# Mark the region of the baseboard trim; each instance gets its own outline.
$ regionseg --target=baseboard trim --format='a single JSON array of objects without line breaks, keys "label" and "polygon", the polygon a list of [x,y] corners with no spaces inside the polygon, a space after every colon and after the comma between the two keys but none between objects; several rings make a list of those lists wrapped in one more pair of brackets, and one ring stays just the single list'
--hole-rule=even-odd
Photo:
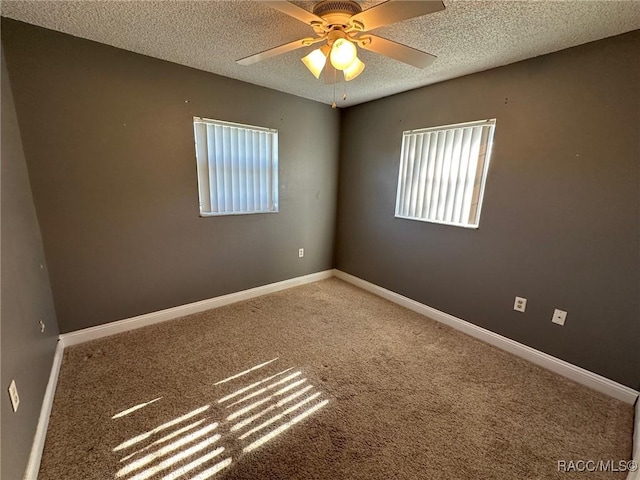
[{"label": "baseboard trim", "polygon": [[[640,465],[640,398],[636,400],[635,409],[634,429],[633,442],[633,449],[632,458],[636,463],[636,465]],[[635,472],[629,472],[627,480],[640,480],[640,470],[636,470]]]},{"label": "baseboard trim", "polygon": [[139,328],[196,313],[283,290],[329,278],[335,274],[332,269],[261,286],[250,289],[200,301],[121,320],[60,335],[60,339],[64,347],[70,346]]},{"label": "baseboard trim", "polygon": [[61,365],[64,352],[64,344],[58,340],[56,346],[49,378],[42,404],[38,422],[26,470],[25,469],[24,480],[36,480],[40,466],[47,431]]},{"label": "baseboard trim", "polygon": [[336,277],[402,306],[439,322],[445,324],[492,345],[509,352],[581,384],[629,404],[633,405],[640,393],[628,387],[565,361],[495,333],[449,314],[428,306],[337,269],[333,271]]}]

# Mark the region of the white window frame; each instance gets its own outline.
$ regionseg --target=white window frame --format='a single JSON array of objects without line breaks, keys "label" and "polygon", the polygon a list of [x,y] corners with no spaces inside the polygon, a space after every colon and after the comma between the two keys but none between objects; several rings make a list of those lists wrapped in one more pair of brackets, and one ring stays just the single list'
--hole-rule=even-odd
[{"label": "white window frame", "polygon": [[[491,156],[496,119],[490,119],[404,131],[398,177],[395,216],[397,218],[475,229],[479,228],[480,217]],[[445,159],[449,160],[446,173],[448,179],[439,181],[438,190],[446,183],[448,189],[451,183],[451,160],[454,155],[455,147],[451,144],[451,150],[446,151],[446,145],[433,156],[431,151],[416,153],[412,148],[420,137],[422,149],[425,136],[419,137],[419,135],[430,134],[428,138],[433,139],[432,133],[443,134],[481,126],[476,162],[483,161],[480,173],[476,164],[471,192],[469,218],[473,212],[474,199],[478,198],[473,219],[453,221],[444,219],[444,217],[455,215],[439,214],[440,210],[455,209],[455,203],[450,208],[445,195],[444,204],[441,196],[436,197],[436,202],[424,200],[431,180],[431,187],[435,189],[434,173],[442,164],[441,177],[445,176]],[[462,187],[464,197],[458,201],[463,202],[470,186],[466,177]],[[436,219],[432,214],[424,215],[424,209],[431,210],[433,208],[437,210]],[[461,161],[457,160],[456,166],[458,170],[453,178],[460,174]],[[434,147],[429,143],[428,148],[441,148],[439,143]],[[467,157],[467,169],[471,154],[469,149]],[[465,208],[462,204],[460,217]],[[420,157],[416,167],[416,156]],[[420,204],[422,212],[417,213]],[[464,155],[460,149],[460,159]],[[422,201],[418,198],[422,191]],[[456,182],[454,188],[460,188]],[[455,191],[453,201],[457,199]],[[476,183],[480,174],[479,184]],[[474,193],[478,188],[477,197]],[[414,178],[416,171],[419,175]]]},{"label": "white window frame", "polygon": [[[193,117],[194,136],[198,182],[199,208],[201,217],[273,213],[278,213],[278,130],[267,128],[199,117]],[[207,127],[219,127],[214,138],[219,141],[213,149],[209,148],[209,137],[206,133],[204,139],[199,146],[198,126],[203,124]],[[228,135],[225,140],[221,139],[224,131]],[[230,140],[233,132],[234,139]]]}]

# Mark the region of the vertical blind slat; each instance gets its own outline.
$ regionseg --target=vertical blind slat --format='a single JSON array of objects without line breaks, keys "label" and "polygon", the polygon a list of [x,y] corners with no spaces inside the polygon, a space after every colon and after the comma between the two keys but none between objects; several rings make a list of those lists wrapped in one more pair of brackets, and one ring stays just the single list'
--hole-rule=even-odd
[{"label": "vertical blind slat", "polygon": [[406,215],[406,211],[405,209],[406,205],[406,201],[407,181],[408,171],[409,157],[411,149],[411,136],[406,141],[410,144],[405,152],[404,158],[402,188],[401,209],[402,215]]},{"label": "vertical blind slat", "polygon": [[225,203],[226,211],[230,211],[233,212],[232,183],[232,169],[230,155],[230,132],[228,127],[222,127],[222,136],[223,166],[224,181]]},{"label": "vertical blind slat", "polygon": [[206,126],[201,124],[194,124],[194,130],[195,138],[201,138],[200,142],[196,142],[196,155],[198,175],[199,199],[201,209],[209,210],[211,207],[209,177],[209,168],[207,151],[206,132]]},{"label": "vertical blind slat", "polygon": [[430,145],[430,139],[429,135],[421,134],[421,139],[422,145],[420,161],[420,173],[418,182],[417,203],[415,213],[415,215],[422,215],[424,204],[424,200],[429,153]]},{"label": "vertical blind slat", "polygon": [[242,187],[242,183],[240,178],[241,172],[241,164],[240,166],[241,157],[240,144],[241,130],[235,128],[233,129],[234,139],[234,143],[232,144],[233,154],[233,185],[234,193],[235,211],[245,211],[243,205],[244,191]]},{"label": "vertical blind slat", "polygon": [[445,201],[445,205],[444,220],[448,222],[452,222],[453,216],[455,197],[458,174],[460,162],[460,153],[462,146],[462,141],[463,131],[460,129],[456,129],[453,133],[453,148],[449,173],[447,184],[447,193]]},{"label": "vertical blind slat", "polygon": [[270,164],[272,168],[272,183],[270,187],[272,190],[272,204],[270,207],[272,210],[277,211],[279,207],[278,204],[278,190],[279,186],[278,169],[273,167],[279,165],[278,158],[278,134],[277,132],[272,135],[272,144]]},{"label": "vertical blind slat", "polygon": [[453,216],[453,221],[457,223],[461,222],[461,216],[463,209],[463,204],[465,187],[467,180],[467,173],[473,128],[465,128],[463,131],[463,135],[461,144],[460,161],[457,180]]},{"label": "vertical blind slat", "polygon": [[413,170],[413,165],[415,154],[415,146],[416,140],[414,135],[410,139],[410,143],[409,150],[407,156],[406,180],[404,187],[403,212],[404,216],[409,214],[411,187],[412,178]]},{"label": "vertical blind slat", "polygon": [[479,148],[478,160],[475,175],[473,181],[473,185],[472,206],[469,218],[470,223],[475,223],[478,215],[478,207],[480,199],[480,195],[485,168],[485,162],[488,145],[488,141],[489,129],[485,128],[481,128],[481,138]]},{"label": "vertical blind slat", "polygon": [[442,170],[441,179],[440,194],[438,198],[438,202],[436,219],[440,221],[444,221],[444,215],[446,204],[446,197],[448,189],[448,183],[453,149],[454,131],[449,130],[446,132],[444,156],[442,163]]},{"label": "vertical blind slat", "polygon": [[271,204],[270,191],[271,189],[269,188],[271,176],[269,157],[270,157],[270,146],[271,144],[269,136],[265,135],[265,147],[264,151],[265,155],[265,208],[269,209]]},{"label": "vertical blind slat", "polygon": [[410,189],[410,193],[409,216],[415,216],[417,200],[417,195],[419,187],[419,179],[422,150],[422,142],[423,138],[422,135],[416,135],[415,153],[414,157],[412,173],[412,179]]},{"label": "vertical blind slat", "polygon": [[206,125],[202,125],[203,144],[202,146],[205,150],[207,170],[206,171],[208,190],[208,195],[207,204],[210,211],[218,208],[217,188],[216,179],[216,167],[214,159],[215,145],[215,141],[214,132],[211,131],[210,126]]},{"label": "vertical blind slat", "polygon": [[429,209],[431,205],[431,200],[433,191],[435,170],[435,159],[437,155],[437,133],[428,133],[429,141],[429,150],[428,154],[426,176],[426,185],[424,197],[424,203],[421,218],[428,218],[429,214]]},{"label": "vertical blind slat", "polygon": [[[217,199],[219,211],[225,211],[225,198],[224,191],[225,193],[224,182],[224,166],[221,161],[216,161],[216,185]],[[218,126],[213,126],[214,134],[215,158],[219,159],[223,158],[223,135],[222,128]]]},{"label": "vertical blind slat", "polygon": [[440,192],[442,169],[444,155],[446,132],[437,132],[436,136],[437,140],[437,149],[435,157],[435,161],[433,183],[432,195],[430,199],[431,203],[431,206],[429,210],[428,219],[432,220],[436,220],[437,212],[438,200]]},{"label": "vertical blind slat", "polygon": [[258,142],[259,146],[258,151],[258,160],[259,182],[259,202],[258,209],[261,210],[265,208],[264,198],[266,194],[265,189],[265,184],[264,180],[265,172],[265,165],[264,156],[265,140],[263,132],[258,132]]},{"label": "vertical blind slat", "polygon": [[463,212],[464,216],[463,220],[466,222],[470,222],[473,209],[473,194],[476,172],[478,168],[478,156],[480,152],[480,142],[482,138],[482,129],[476,127],[473,132],[473,137],[471,143],[469,158],[469,164],[467,168],[467,173],[464,208]]},{"label": "vertical blind slat", "polygon": [[260,157],[259,132],[251,132],[252,140],[252,157],[253,179],[254,184],[253,185],[254,200],[253,211],[260,211]]},{"label": "vertical blind slat", "polygon": [[398,184],[396,196],[396,206],[395,215],[397,216],[402,215],[403,181],[404,176],[403,173],[403,169],[405,164],[404,157],[406,155],[407,149],[406,144],[408,140],[408,136],[404,133],[402,139],[401,154],[400,163],[399,165]]},{"label": "vertical blind slat", "polygon": [[244,150],[245,154],[243,166],[244,170],[245,187],[246,195],[246,211],[253,211],[253,187],[252,189],[253,181],[253,171],[250,164],[250,160],[252,152],[251,147],[250,136],[251,136],[250,132],[245,131],[244,138]]},{"label": "vertical blind slat", "polygon": [[204,137],[202,142],[205,149],[206,148],[208,172],[207,175],[210,189],[209,196],[210,211],[214,211],[219,208],[218,193],[217,183],[218,179],[217,172],[217,167],[215,161],[215,151],[216,147],[215,138],[215,132],[212,125],[202,124]]},{"label": "vertical blind slat", "polygon": [[237,145],[238,131],[234,128],[228,128],[230,141],[228,147],[228,152],[230,163],[230,175],[232,208],[234,212],[240,211],[239,201],[240,197],[238,190],[238,158]]}]

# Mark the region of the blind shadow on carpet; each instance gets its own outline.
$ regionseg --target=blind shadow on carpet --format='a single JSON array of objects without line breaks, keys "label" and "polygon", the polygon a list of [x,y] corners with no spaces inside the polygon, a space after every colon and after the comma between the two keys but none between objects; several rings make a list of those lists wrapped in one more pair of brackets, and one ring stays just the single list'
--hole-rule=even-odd
[{"label": "blind shadow on carpet", "polygon": [[[133,480],[145,480],[161,474],[163,480],[185,478],[204,465],[209,466],[191,478],[201,480],[209,478],[233,463],[232,451],[250,452],[274,438],[326,405],[329,400],[322,398],[322,393],[309,383],[302,371],[289,368],[256,380],[255,371],[277,361],[275,358],[215,383],[221,396],[216,403],[225,407],[218,421],[214,421],[211,405],[205,405],[162,424],[150,430],[125,441],[114,448],[114,452],[134,451],[119,459],[123,466],[116,472],[115,477]],[[159,397],[116,414],[112,419],[121,418],[163,398]],[[189,463],[181,465],[184,459],[189,459]],[[238,385],[240,380],[244,380],[245,384]]]}]

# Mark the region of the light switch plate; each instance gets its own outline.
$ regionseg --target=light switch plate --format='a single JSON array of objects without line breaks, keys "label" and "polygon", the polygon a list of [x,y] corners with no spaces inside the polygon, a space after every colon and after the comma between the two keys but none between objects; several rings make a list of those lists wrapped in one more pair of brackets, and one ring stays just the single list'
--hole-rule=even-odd
[{"label": "light switch plate", "polygon": [[567,312],[562,310],[556,309],[555,310],[552,318],[552,322],[559,325],[564,326],[566,320]]},{"label": "light switch plate", "polygon": [[17,411],[20,401],[15,380],[12,380],[8,389],[11,402],[14,413],[15,412]]}]

